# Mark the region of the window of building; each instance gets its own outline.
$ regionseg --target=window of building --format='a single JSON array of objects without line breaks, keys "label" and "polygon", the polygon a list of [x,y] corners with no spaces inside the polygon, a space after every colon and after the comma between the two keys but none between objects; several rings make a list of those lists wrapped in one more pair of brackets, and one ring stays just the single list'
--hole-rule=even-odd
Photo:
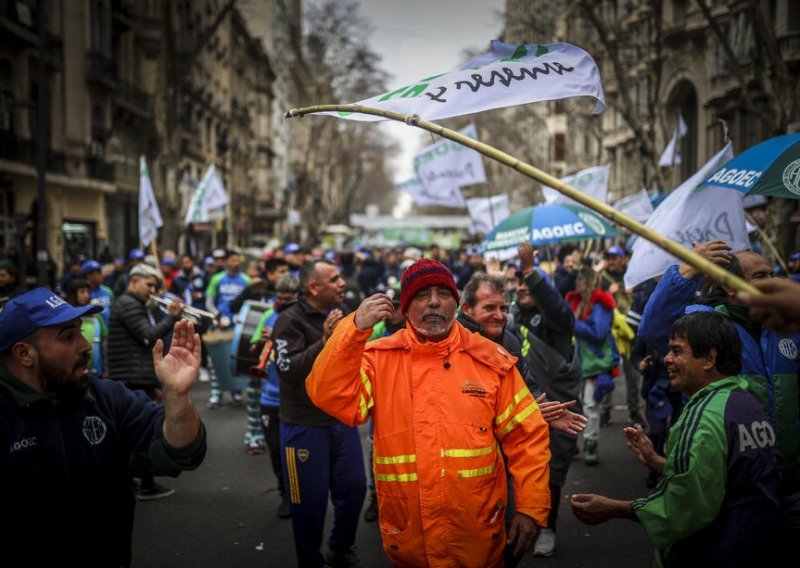
[{"label": "window of building", "polygon": [[552,160],[557,162],[561,161],[565,161],[566,148],[565,143],[565,135],[562,133],[555,133],[552,138],[552,148],[551,152]]},{"label": "window of building", "polygon": [[62,230],[64,246],[64,259],[65,265],[71,259],[76,258],[80,255],[85,255],[89,258],[95,258],[96,254],[96,223],[72,221],[64,221],[62,225]]},{"label": "window of building", "polygon": [[13,201],[13,191],[9,190],[0,190],[0,251],[4,251],[16,246]]}]

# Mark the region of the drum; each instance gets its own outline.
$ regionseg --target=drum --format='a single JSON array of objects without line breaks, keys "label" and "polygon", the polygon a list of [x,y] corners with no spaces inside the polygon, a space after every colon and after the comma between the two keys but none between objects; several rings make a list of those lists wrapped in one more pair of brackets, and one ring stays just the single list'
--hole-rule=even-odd
[{"label": "drum", "polygon": [[243,376],[250,377],[250,368],[258,363],[260,352],[251,345],[250,341],[263,314],[274,306],[271,302],[263,302],[251,300],[246,300],[240,309],[234,329],[234,334],[231,348],[230,371],[233,376]]},{"label": "drum", "polygon": [[249,380],[245,377],[234,377],[231,373],[230,367],[231,349],[234,335],[232,330],[213,329],[202,336],[215,371],[221,390],[226,391],[238,391],[246,388]]}]

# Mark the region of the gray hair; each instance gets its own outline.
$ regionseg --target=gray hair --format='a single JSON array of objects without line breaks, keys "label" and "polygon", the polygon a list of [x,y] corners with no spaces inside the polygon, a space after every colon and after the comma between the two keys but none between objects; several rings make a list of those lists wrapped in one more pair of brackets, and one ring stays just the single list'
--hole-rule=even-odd
[{"label": "gray hair", "polygon": [[294,276],[290,274],[286,274],[280,278],[275,288],[276,292],[288,292],[297,293],[299,289],[299,280]]},{"label": "gray hair", "polygon": [[475,306],[477,293],[480,288],[487,287],[493,292],[501,294],[507,303],[508,297],[505,287],[505,278],[502,276],[488,274],[481,272],[477,272],[471,278],[464,288],[462,294],[461,306]]}]

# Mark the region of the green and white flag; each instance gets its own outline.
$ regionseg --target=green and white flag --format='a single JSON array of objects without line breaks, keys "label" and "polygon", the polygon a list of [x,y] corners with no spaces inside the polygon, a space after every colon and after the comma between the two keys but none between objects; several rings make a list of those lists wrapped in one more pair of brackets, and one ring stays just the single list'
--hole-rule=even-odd
[{"label": "green and white flag", "polygon": [[[606,165],[591,167],[565,177],[561,178],[561,181],[604,203],[607,199],[609,174],[610,165]],[[546,203],[577,204],[575,201],[552,188],[543,184],[542,189],[544,198]]]},{"label": "green and white flag", "polygon": [[157,235],[157,229],[164,225],[154,194],[146,162],[144,156],[140,156],[139,214],[139,229],[140,241],[143,246],[147,246]]},{"label": "green and white flag", "polygon": [[[598,68],[591,56],[583,50],[571,44],[561,43],[542,45],[515,45],[492,40],[491,52],[478,56],[461,69],[421,79],[417,82],[371,98],[359,101],[359,105],[389,110],[420,117],[427,120],[435,120],[535,102],[581,96],[593,97],[596,102],[593,114],[601,114],[606,105]],[[343,118],[362,121],[384,120],[375,116],[355,113],[335,112],[329,114]]]},{"label": "green and white flag", "polygon": [[[427,193],[433,195],[448,195],[452,193],[454,187],[459,188],[469,185],[486,182],[486,176],[481,154],[474,150],[451,140],[445,139],[425,148],[414,157],[414,166],[417,178],[424,187]],[[470,124],[458,132],[462,134],[477,140],[477,131],[474,123]]]},{"label": "green and white flag", "polygon": [[224,207],[229,202],[229,198],[221,178],[217,172],[214,164],[211,164],[207,170],[193,195],[186,212],[185,219],[185,224],[196,223],[205,223],[217,218],[212,214],[214,210],[218,210]]}]

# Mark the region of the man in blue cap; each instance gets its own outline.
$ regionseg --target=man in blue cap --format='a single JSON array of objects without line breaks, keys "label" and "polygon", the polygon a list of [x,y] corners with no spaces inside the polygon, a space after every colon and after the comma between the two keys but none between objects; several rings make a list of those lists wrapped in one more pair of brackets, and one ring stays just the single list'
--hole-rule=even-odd
[{"label": "man in blue cap", "polygon": [[[618,245],[613,245],[604,252],[604,267],[599,273],[599,284],[602,289],[611,293],[616,303],[616,309],[623,318],[619,320],[622,324],[633,302],[633,293],[625,288],[624,277],[627,267],[628,258],[625,249]],[[640,410],[641,406],[640,394],[641,375],[630,359],[630,350],[625,348],[627,343],[623,342],[623,335],[615,332],[615,338],[621,356],[620,367],[625,379],[629,420],[631,424],[646,424]],[[604,407],[601,418],[601,424],[609,424],[611,401],[608,395],[604,401]]]},{"label": "man in blue cap", "polygon": [[144,262],[146,254],[139,248],[134,248],[129,252],[128,259],[128,271],[118,277],[113,288],[114,297],[118,297],[127,290],[130,280],[130,270],[134,267]]},{"label": "man in blue cap", "polygon": [[102,266],[98,261],[91,259],[84,262],[81,268],[80,276],[89,283],[90,291],[90,303],[103,307],[102,316],[107,328],[109,324],[110,307],[114,300],[115,296],[112,290],[103,283]]},{"label": "man in blue cap", "polygon": [[98,566],[129,566],[135,501],[131,486],[130,462],[136,457],[155,474],[177,476],[181,471],[198,467],[206,452],[206,433],[192,404],[191,388],[196,379],[200,352],[199,338],[189,322],[176,323],[169,355],[163,356],[163,341],[156,342],[153,353],[156,372],[164,392],[163,407],[118,382],[89,377],[87,366],[91,346],[80,333],[80,317],[101,311],[99,306],[72,307],[47,288],[39,288],[10,300],[0,315],[0,471],[4,542],[13,543],[31,565],[54,565],[61,562]]},{"label": "man in blue cap", "polygon": [[289,265],[289,273],[295,277],[299,277],[300,268],[305,260],[302,247],[296,243],[288,243],[283,250],[284,259]]}]

